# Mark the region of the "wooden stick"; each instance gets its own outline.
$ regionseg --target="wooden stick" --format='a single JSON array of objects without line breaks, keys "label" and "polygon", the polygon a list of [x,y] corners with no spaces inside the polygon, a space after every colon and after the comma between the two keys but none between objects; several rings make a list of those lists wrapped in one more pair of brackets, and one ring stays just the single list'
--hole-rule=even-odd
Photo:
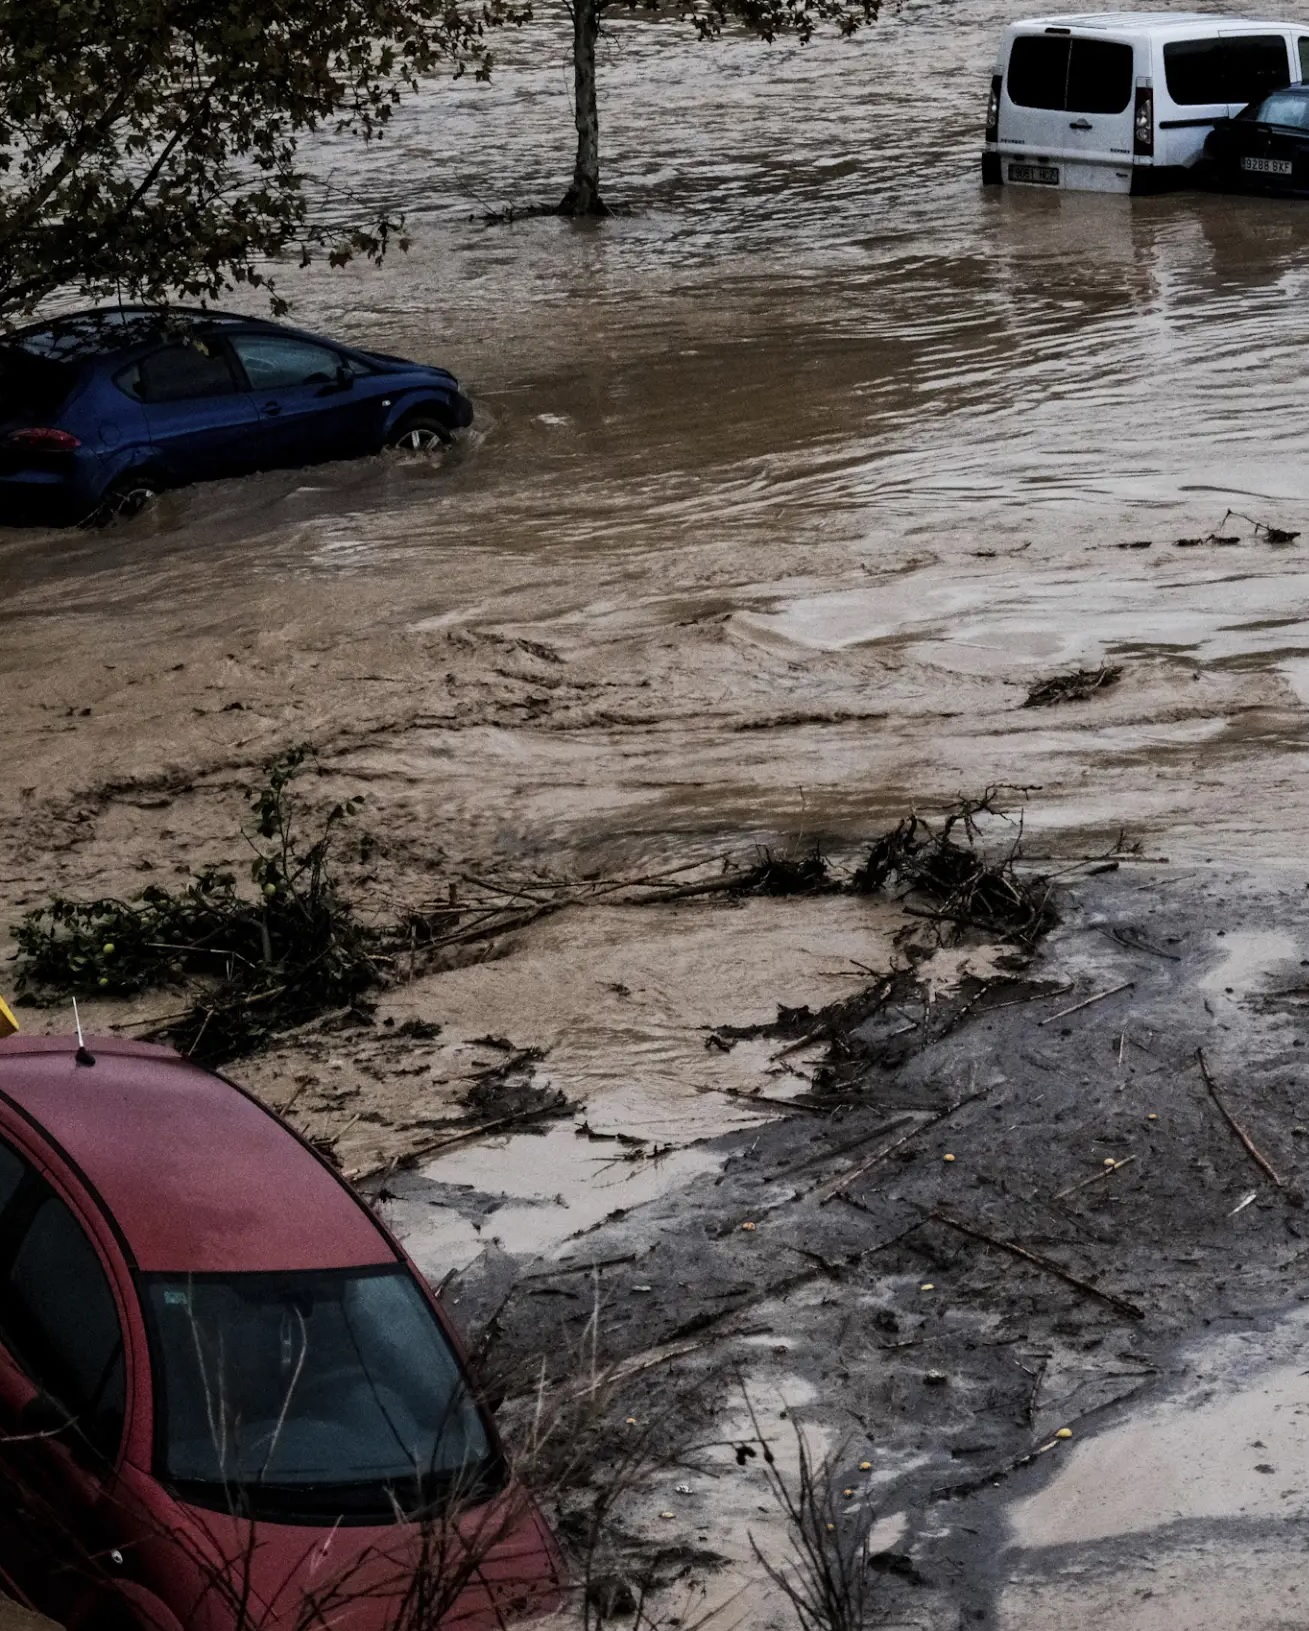
[{"label": "wooden stick", "polygon": [[1220,1095],[1207,1066],[1203,1050],[1197,1047],[1196,1056],[1205,1085],[1211,1097],[1233,1133],[1259,1168],[1276,1188],[1285,1188],[1285,1182],[1257,1147],[1248,1133],[1227,1108]]},{"label": "wooden stick", "polygon": [[816,1154],[812,1154],[778,1169],[769,1175],[768,1182],[776,1182],[810,1166],[844,1155],[876,1138],[899,1130],[908,1121],[916,1121],[923,1112],[906,1112],[881,1123],[857,1138]]},{"label": "wooden stick", "polygon": [[492,1121],[474,1126],[449,1137],[419,1145],[366,1168],[352,1170],[344,1175],[349,1183],[356,1184],[369,1180],[381,1174],[389,1175],[396,1170],[412,1167],[418,1161],[433,1158],[451,1147],[510,1127],[527,1125],[534,1121],[560,1114],[556,1106],[547,1106],[536,1110],[521,1111]]},{"label": "wooden stick", "polygon": [[1038,1022],[1042,1027],[1097,1003],[1134,986],[1135,982],[1130,980],[1103,992],[1097,994],[1045,1018]]},{"label": "wooden stick", "polygon": [[1053,1198],[1056,1202],[1075,1192],[1098,1182],[1125,1166],[1137,1160],[1137,1155],[1133,1154],[1110,1165],[1104,1166],[1089,1177],[1079,1181],[1058,1192]]},{"label": "wooden stick", "polygon": [[956,1101],[944,1111],[917,1125],[892,1143],[879,1150],[845,1174],[816,1190],[820,1205],[825,1205],[839,1196],[873,1167],[921,1133],[943,1122],[967,1105],[985,1096],[989,1089],[983,1089],[971,1093]]},{"label": "wooden stick", "polygon": [[1078,1277],[1053,1260],[1018,1244],[992,1235],[947,1213],[934,1209],[927,1214],[929,1221],[939,1222],[983,1243],[999,1249],[1045,1270],[1086,1295],[1096,1299],[1128,1318],[1139,1320],[1146,1318],[1144,1311],[1134,1304]]}]

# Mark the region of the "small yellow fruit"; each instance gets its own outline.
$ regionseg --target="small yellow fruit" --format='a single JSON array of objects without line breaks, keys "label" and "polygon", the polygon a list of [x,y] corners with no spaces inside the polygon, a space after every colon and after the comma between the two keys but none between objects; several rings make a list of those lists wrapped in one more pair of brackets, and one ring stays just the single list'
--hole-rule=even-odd
[{"label": "small yellow fruit", "polygon": [[109,983],[109,979],[105,976],[101,976],[98,981],[99,987],[107,987]]},{"label": "small yellow fruit", "polygon": [[1148,1113],[1147,1119],[1151,1121],[1158,1121],[1158,1116],[1154,1113]]},{"label": "small yellow fruit", "polygon": [[920,1291],[926,1292],[933,1291],[935,1288],[933,1283],[929,1282],[920,1284]]},{"label": "small yellow fruit", "polygon": [[844,1497],[848,1498],[852,1497],[855,1493],[854,1489],[850,1488],[845,1488],[843,1492]]},{"label": "small yellow fruit", "polygon": [[742,1230],[747,1232],[756,1230],[756,1223],[749,1221],[742,1223],[741,1228]]},{"label": "small yellow fruit", "polygon": [[1070,1439],[1073,1435],[1071,1428],[1064,1427],[1056,1431],[1055,1436],[1056,1439],[1065,1440]]},{"label": "small yellow fruit", "polygon": [[946,1163],[953,1163],[956,1159],[955,1155],[951,1153],[946,1153],[943,1158]]},{"label": "small yellow fruit", "polygon": [[1107,1168],[1113,1167],[1117,1164],[1114,1158],[1110,1157],[1111,1158],[1105,1158],[1103,1165]]},{"label": "small yellow fruit", "polygon": [[113,955],[116,948],[114,942],[106,942],[102,949],[104,955]]},{"label": "small yellow fruit", "polygon": [[264,885],[264,895],[271,897],[277,894],[277,885],[271,882]]},{"label": "small yellow fruit", "polygon": [[659,1515],[661,1519],[670,1520],[674,1518],[675,1514],[671,1511],[661,1511]]},{"label": "small yellow fruit", "polygon": [[864,1471],[871,1470],[872,1464],[870,1461],[864,1461],[859,1464],[859,1470]]},{"label": "small yellow fruit", "polygon": [[826,1526],[827,1531],[832,1532],[834,1531],[836,1526],[832,1523],[828,1523]]},{"label": "small yellow fruit", "polygon": [[628,1425],[638,1425],[637,1418],[632,1417],[628,1417],[624,1423]]}]

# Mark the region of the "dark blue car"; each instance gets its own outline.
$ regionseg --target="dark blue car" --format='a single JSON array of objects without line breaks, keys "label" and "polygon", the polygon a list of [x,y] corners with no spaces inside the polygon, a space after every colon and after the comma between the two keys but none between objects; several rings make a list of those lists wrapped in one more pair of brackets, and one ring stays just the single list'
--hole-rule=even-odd
[{"label": "dark blue car", "polygon": [[1224,191],[1269,193],[1293,197],[1309,197],[1309,84],[1299,83],[1277,89],[1246,107],[1236,118],[1219,122],[1205,141],[1204,158],[1211,182]]},{"label": "dark blue car", "polygon": [[67,315],[0,338],[0,522],[17,524],[97,522],[136,512],[159,490],[207,479],[374,454],[387,447],[434,448],[472,421],[473,407],[453,376],[441,369],[332,342],[267,321],[207,311],[118,308]]}]

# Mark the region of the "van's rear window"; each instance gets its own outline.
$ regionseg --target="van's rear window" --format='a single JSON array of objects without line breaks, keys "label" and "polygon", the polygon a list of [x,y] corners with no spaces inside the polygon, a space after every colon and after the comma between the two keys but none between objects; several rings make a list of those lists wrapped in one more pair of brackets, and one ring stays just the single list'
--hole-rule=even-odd
[{"label": "van's rear window", "polygon": [[1286,41],[1280,35],[1227,37],[1168,42],[1163,49],[1166,85],[1171,98],[1177,105],[1248,104],[1291,82]]},{"label": "van's rear window", "polygon": [[17,347],[0,347],[0,421],[21,418],[43,418],[52,416],[68,396],[74,377],[74,370],[66,365],[34,357]]},{"label": "van's rear window", "polygon": [[1131,100],[1134,78],[1134,59],[1132,46],[1120,42],[1049,35],[1023,35],[1014,39],[1009,59],[1007,84],[1010,101],[1019,106],[1071,112],[1116,114],[1126,110]]}]

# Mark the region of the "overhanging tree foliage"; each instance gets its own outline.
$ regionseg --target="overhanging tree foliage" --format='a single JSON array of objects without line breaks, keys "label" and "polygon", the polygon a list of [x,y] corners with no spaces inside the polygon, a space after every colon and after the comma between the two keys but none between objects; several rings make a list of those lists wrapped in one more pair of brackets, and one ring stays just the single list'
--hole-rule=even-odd
[{"label": "overhanging tree foliage", "polygon": [[670,0],[566,0],[573,31],[574,104],[577,146],[573,181],[559,209],[568,216],[602,216],[609,213],[601,197],[596,47],[605,14],[618,7],[656,13],[673,12],[691,23],[703,39],[715,38],[733,24],[767,42],[789,35],[806,44],[821,27],[830,27],[847,38],[879,15],[881,0]]},{"label": "overhanging tree foliage", "polygon": [[524,20],[529,11],[508,0],[332,0],[0,0],[0,320],[16,318],[67,285],[90,295],[215,297],[238,284],[271,287],[267,261],[293,251],[303,262],[323,253],[338,264],[356,255],[379,259],[403,225],[386,211],[340,194],[302,161],[301,141],[310,132],[332,130],[371,140],[380,136],[401,94],[434,69],[489,72],[488,30],[501,22]]}]

